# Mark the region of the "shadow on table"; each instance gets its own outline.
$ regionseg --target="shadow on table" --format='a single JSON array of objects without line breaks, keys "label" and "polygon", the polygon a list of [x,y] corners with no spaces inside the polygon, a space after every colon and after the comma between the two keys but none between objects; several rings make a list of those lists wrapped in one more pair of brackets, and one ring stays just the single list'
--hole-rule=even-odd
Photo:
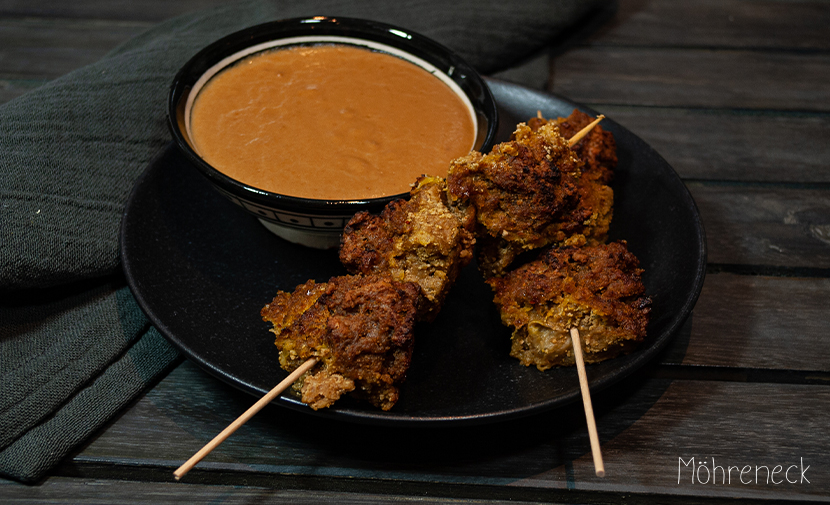
[{"label": "shadow on table", "polygon": [[[578,402],[551,411],[518,419],[484,425],[436,428],[410,428],[371,426],[333,421],[282,408],[270,407],[263,410],[242,429],[225,441],[217,458],[280,472],[299,471],[297,467],[314,467],[315,474],[355,477],[394,477],[413,472],[430,475],[475,476],[479,479],[518,479],[537,475],[559,467],[571,468],[571,461],[591,456],[582,403]],[[147,396],[167,417],[199,441],[206,443],[223,427],[217,415],[244,411],[251,403],[251,397],[211,378],[189,363],[184,363]],[[673,345],[648,365],[628,378],[592,396],[601,443],[608,443],[644,416],[661,397],[672,381],[655,373],[665,355],[678,356],[688,343],[692,321],[686,322]],[[208,417],[210,421],[194,423],[197,414]],[[190,394],[186,399],[181,397],[182,386],[189,388]],[[167,391],[164,382],[175,381],[176,386]]]}]

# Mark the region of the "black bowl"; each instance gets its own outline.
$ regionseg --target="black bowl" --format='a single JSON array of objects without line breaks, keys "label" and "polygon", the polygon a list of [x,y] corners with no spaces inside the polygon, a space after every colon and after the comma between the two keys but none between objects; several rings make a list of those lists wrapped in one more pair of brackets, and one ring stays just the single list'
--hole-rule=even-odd
[{"label": "black bowl", "polygon": [[168,123],[176,145],[190,162],[212,183],[213,187],[238,206],[255,216],[271,231],[291,241],[314,247],[325,248],[337,246],[343,225],[359,210],[377,211],[394,199],[407,197],[406,192],[379,198],[350,200],[324,200],[294,197],[255,188],[228,177],[203,160],[192,147],[185,125],[185,117],[189,107],[188,99],[197,94],[202,83],[220,69],[258,51],[301,44],[332,43],[366,46],[376,50],[387,48],[389,52],[415,63],[419,60],[433,67],[427,70],[440,73],[457,86],[471,102],[477,121],[477,134],[474,148],[485,152],[491,150],[498,124],[496,104],[486,83],[474,69],[449,49],[426,37],[398,27],[366,20],[317,16],[277,21],[251,27],[225,37],[207,46],[186,63],[176,76],[170,91],[168,105]]}]

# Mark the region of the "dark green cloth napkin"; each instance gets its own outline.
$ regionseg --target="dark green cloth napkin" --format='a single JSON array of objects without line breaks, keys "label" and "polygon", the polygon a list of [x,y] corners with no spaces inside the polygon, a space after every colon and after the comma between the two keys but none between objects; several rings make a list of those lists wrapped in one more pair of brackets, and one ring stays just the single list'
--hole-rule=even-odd
[{"label": "dark green cloth napkin", "polygon": [[246,27],[275,19],[323,14],[368,18],[399,25],[432,37],[457,51],[485,75],[507,68],[546,46],[562,32],[604,2],[571,0],[509,2],[497,1],[373,1],[348,3],[321,0],[305,2],[254,1],[173,18],[126,43],[95,64],[70,73],[0,107],[0,392],[0,474],[26,482],[35,482],[175,364],[179,355],[148,323],[120,276],[118,237],[121,214],[133,183],[149,162],[170,140],[165,117],[166,92],[177,70],[202,47],[223,36]]}]

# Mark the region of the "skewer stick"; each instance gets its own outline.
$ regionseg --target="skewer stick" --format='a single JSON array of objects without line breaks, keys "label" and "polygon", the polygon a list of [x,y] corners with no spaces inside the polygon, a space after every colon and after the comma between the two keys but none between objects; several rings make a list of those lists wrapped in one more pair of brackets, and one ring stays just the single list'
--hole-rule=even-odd
[{"label": "skewer stick", "polygon": [[581,343],[578,329],[574,327],[570,329],[570,333],[573,343],[573,347],[585,412],[596,475],[599,477],[605,477],[605,472],[591,400],[582,351]]},{"label": "skewer stick", "polygon": [[[574,327],[570,331],[573,343],[573,348],[579,379],[589,436],[595,468],[596,475],[604,478],[605,472],[592,405],[583,356],[581,342],[578,329]],[[596,119],[574,135],[568,142],[570,147],[574,146],[578,142],[590,132],[605,116],[600,114]]]},{"label": "skewer stick", "polygon": [[303,374],[316,364],[318,360],[317,358],[310,358],[296,369],[226,428],[174,472],[175,479],[179,480],[195,466],[200,461],[258,412],[292,384]]},{"label": "skewer stick", "polygon": [[574,135],[568,142],[570,147],[572,147],[591,131],[601,120],[606,117],[603,115],[599,115],[596,119]]}]

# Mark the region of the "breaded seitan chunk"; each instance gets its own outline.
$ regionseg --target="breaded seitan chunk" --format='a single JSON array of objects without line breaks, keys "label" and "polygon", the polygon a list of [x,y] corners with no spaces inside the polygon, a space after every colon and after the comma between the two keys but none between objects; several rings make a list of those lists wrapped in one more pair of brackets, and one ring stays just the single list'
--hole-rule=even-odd
[{"label": "breaded seitan chunk", "polygon": [[[579,159],[584,162],[583,177],[610,186],[618,161],[616,144],[613,134],[603,129],[601,123],[593,128],[587,135],[574,145],[572,149]],[[581,111],[575,109],[567,118],[560,117],[555,120],[559,127],[560,133],[564,138],[569,139],[593,121],[595,118]],[[529,120],[528,125],[535,130],[549,122],[549,120],[537,117]]]},{"label": "breaded seitan chunk", "polygon": [[448,205],[444,178],[424,176],[417,180],[408,200],[397,200],[386,206],[379,216],[364,212],[356,214],[345,227],[341,241],[340,260],[351,273],[389,275],[394,280],[402,282],[415,282],[420,288],[421,294],[418,313],[419,320],[430,321],[437,316],[446,296],[462,268],[473,259],[475,221],[474,210],[470,207],[462,209]]},{"label": "breaded seitan chunk", "polygon": [[290,372],[312,357],[318,358],[320,362],[292,386],[305,403],[315,410],[330,406],[346,392],[366,400],[384,410],[389,410],[398,400],[398,386],[405,378],[410,364],[414,341],[413,332],[419,288],[414,283],[398,282],[382,276],[340,276],[321,284],[311,280],[299,286],[291,293],[281,291],[260,311],[263,319],[272,324],[281,367]]},{"label": "breaded seitan chunk", "polygon": [[578,181],[581,163],[568,146],[566,139],[562,138],[556,124],[546,124],[534,131],[526,123],[519,123],[511,140],[497,145],[486,155],[475,152],[451,162],[447,178],[448,192],[452,204],[460,207],[471,206],[475,208],[479,236],[482,246],[479,256],[479,265],[486,277],[503,274],[503,270],[522,252],[539,248],[555,241],[564,239],[553,226],[575,207],[578,199]]},{"label": "breaded seitan chunk", "polygon": [[536,118],[532,127],[525,123],[519,123],[510,141],[496,145],[489,155],[474,153],[452,161],[448,176],[448,188],[451,203],[459,206],[468,205],[475,207],[479,231],[479,265],[485,277],[502,276],[520,254],[552,244],[567,245],[602,242],[606,239],[613,213],[613,190],[592,177],[583,176],[584,165],[561,134],[557,122]]},{"label": "breaded seitan chunk", "polygon": [[520,267],[503,277],[487,280],[495,292],[494,300],[500,311],[502,322],[513,329],[511,355],[527,366],[534,365],[541,370],[556,366],[570,366],[575,364],[570,331],[572,327],[578,328],[584,347],[584,358],[586,363],[600,362],[631,350],[645,337],[650,310],[651,300],[645,296],[638,259],[628,249],[624,241],[580,247],[550,248],[542,253],[538,259]]}]

